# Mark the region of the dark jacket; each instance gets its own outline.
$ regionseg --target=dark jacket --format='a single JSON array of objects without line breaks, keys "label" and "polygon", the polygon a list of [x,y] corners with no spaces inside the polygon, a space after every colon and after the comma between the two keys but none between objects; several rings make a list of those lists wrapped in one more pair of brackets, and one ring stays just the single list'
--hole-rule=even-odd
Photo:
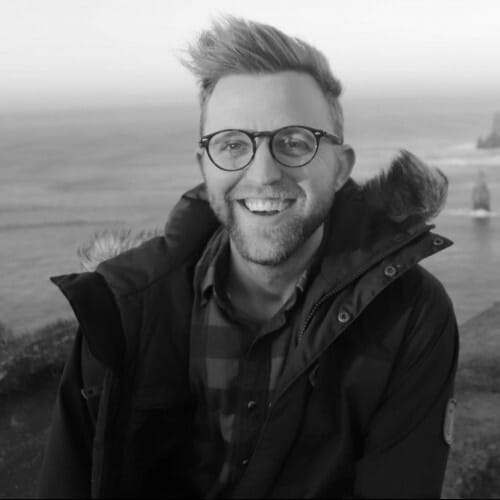
[{"label": "dark jacket", "polygon": [[[231,496],[235,497],[439,497],[449,450],[443,431],[448,402],[452,397],[458,350],[458,337],[453,307],[441,284],[416,263],[452,244],[446,239],[433,233],[424,220],[439,208],[446,189],[442,178],[407,153],[394,162],[388,173],[360,186],[351,181],[337,194],[329,219],[329,236],[319,274],[310,286],[297,326],[301,346],[292,353],[270,406],[257,443]],[[189,479],[191,417],[195,402],[190,398],[188,368],[193,269],[203,249],[218,225],[206,202],[203,186],[186,193],[171,214],[165,233],[100,264],[96,271],[54,278],[70,302],[81,327],[63,375],[41,476],[39,496],[63,497],[194,496]]]}]

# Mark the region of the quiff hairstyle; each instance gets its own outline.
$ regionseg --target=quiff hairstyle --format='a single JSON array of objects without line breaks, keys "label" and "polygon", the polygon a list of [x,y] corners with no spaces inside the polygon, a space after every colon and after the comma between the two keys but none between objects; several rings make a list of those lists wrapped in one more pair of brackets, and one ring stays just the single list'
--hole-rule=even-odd
[{"label": "quiff hairstyle", "polygon": [[225,16],[213,23],[211,29],[203,31],[194,43],[187,48],[187,58],[181,59],[182,64],[194,74],[198,81],[200,90],[199,97],[201,109],[200,124],[200,132],[202,136],[205,118],[206,104],[217,83],[222,77],[234,74],[270,74],[289,70],[310,74],[317,82],[329,104],[335,132],[339,137],[343,138],[343,114],[339,99],[342,89],[340,81],[333,75],[326,57],[317,49],[304,41],[287,35],[272,26],[231,16]]}]

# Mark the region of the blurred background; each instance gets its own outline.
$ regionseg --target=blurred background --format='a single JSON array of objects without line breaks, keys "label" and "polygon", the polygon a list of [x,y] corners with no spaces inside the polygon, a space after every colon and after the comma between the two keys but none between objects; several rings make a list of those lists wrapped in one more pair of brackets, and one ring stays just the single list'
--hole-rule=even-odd
[{"label": "blurred background", "polygon": [[444,283],[454,303],[461,332],[461,356],[456,384],[457,410],[456,440],[451,452],[443,493],[448,498],[500,498],[500,362],[500,147],[500,92],[500,2],[493,0],[318,0],[311,2],[287,0],[173,0],[0,0],[0,498],[34,496],[58,381],[76,329],[69,306],[49,280],[49,276],[82,271],[76,252],[97,231],[116,228],[147,229],[162,228],[173,205],[185,190],[202,181],[195,162],[199,111],[195,81],[178,61],[186,47],[217,15],[228,13],[268,23],[319,47],[344,85],[345,137],[358,153],[353,177],[360,182],[386,168],[400,149],[407,149],[444,171],[450,181],[448,204],[435,221],[437,231],[455,241],[455,246],[424,261],[424,265]]},{"label": "blurred background", "polygon": [[[478,138],[490,136],[495,111],[500,111],[500,3],[494,0],[387,0],[380,2],[367,0],[302,2],[255,0],[251,2],[185,0],[176,3],[157,0],[1,0],[0,13],[0,321],[17,335],[71,313],[63,298],[48,281],[48,276],[81,270],[75,250],[96,231],[111,227],[162,228],[170,209],[183,191],[201,180],[194,159],[198,121],[197,89],[193,78],[177,61],[188,44],[218,14],[229,13],[270,23],[323,49],[344,87],[346,140],[354,146],[358,160],[353,176],[360,181],[386,167],[400,148],[407,148],[444,171],[451,181],[447,207],[436,221],[438,231],[455,240],[455,246],[425,263],[447,285],[461,323],[498,300],[500,247],[500,149],[477,149]],[[488,217],[476,217],[472,209],[472,193],[480,171],[490,192],[491,212]]]}]

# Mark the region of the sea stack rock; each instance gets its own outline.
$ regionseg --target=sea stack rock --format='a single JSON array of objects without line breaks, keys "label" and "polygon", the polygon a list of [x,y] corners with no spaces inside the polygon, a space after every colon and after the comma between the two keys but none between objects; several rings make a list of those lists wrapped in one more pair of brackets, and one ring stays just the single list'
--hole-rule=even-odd
[{"label": "sea stack rock", "polygon": [[483,138],[478,139],[477,148],[483,149],[500,148],[500,112],[496,112],[494,115],[492,130],[489,136],[483,139]]},{"label": "sea stack rock", "polygon": [[473,210],[483,210],[489,212],[490,210],[490,193],[489,189],[487,185],[486,178],[484,172],[480,171],[473,189]]}]

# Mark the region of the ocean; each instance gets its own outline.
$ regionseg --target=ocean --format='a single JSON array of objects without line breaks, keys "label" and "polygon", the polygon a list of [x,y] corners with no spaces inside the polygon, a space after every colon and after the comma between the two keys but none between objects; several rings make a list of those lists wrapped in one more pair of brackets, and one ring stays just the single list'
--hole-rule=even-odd
[{"label": "ocean", "polygon": [[[57,319],[72,316],[64,298],[49,281],[49,276],[81,271],[76,250],[96,232],[109,228],[130,228],[134,230],[162,228],[170,210],[183,192],[202,180],[194,159],[197,138],[198,112],[195,105],[176,104],[169,106],[12,113],[0,115],[0,320],[18,335]],[[444,172],[451,181],[446,209],[435,219],[436,231],[454,240],[453,247],[424,261],[424,265],[442,281],[450,294],[460,324],[500,299],[500,150],[476,150],[476,139],[489,133],[494,110],[500,109],[500,102],[475,99],[431,99],[422,97],[345,100],[345,137],[358,153],[353,177],[360,182],[383,169],[400,149],[408,149]],[[480,169],[486,176],[492,199],[493,217],[476,220],[471,213],[472,188]]]}]

